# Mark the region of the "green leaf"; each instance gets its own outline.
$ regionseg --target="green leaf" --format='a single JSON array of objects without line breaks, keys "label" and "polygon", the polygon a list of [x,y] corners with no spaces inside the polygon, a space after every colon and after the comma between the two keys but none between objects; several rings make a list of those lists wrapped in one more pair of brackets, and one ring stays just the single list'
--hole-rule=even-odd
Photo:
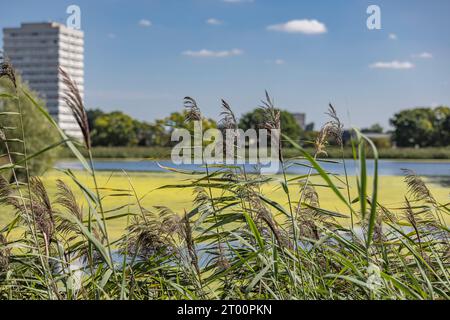
[{"label": "green leaf", "polygon": [[113,266],[113,265],[107,250],[105,246],[103,246],[100,242],[84,225],[81,221],[80,221],[74,216],[70,214],[64,212],[60,212],[61,216],[70,222],[77,225],[82,233],[86,236],[89,240],[97,249],[100,253],[104,260],[112,270]]},{"label": "green leaf", "polygon": [[258,244],[261,250],[262,249],[264,248],[264,243],[262,238],[253,220],[248,213],[244,212],[243,213],[245,218],[250,229]]},{"label": "green leaf", "polygon": [[365,144],[363,140],[360,140],[360,142],[358,146],[358,151],[360,167],[359,190],[359,195],[360,203],[362,218],[364,220],[366,216],[366,209],[367,201],[366,203],[367,195],[367,172],[366,161],[365,148]]},{"label": "green leaf", "polygon": [[249,285],[246,289],[247,294],[248,293],[251,292],[256,284],[259,283],[266,273],[270,270],[271,266],[272,265],[268,264],[255,276]]},{"label": "green leaf", "polygon": [[1,94],[0,92],[0,98],[9,99],[17,99],[17,97],[18,96],[7,93],[2,92]]},{"label": "green leaf", "polygon": [[258,197],[265,202],[283,214],[290,218],[291,218],[291,215],[278,203],[277,202],[270,199],[260,194],[258,194]]},{"label": "green leaf", "polygon": [[298,149],[311,164],[314,169],[319,173],[322,178],[328,185],[341,201],[348,207],[351,212],[353,212],[353,209],[346,199],[339,190],[339,189],[332,181],[329,176],[322,168],[314,158],[306,151],[295,142],[287,136],[283,134],[283,137],[289,141],[293,146],[294,148]]},{"label": "green leaf", "polygon": [[422,300],[422,298],[419,294],[415,292],[405,284],[399,280],[383,272],[380,273],[380,274],[382,278],[386,280],[391,282],[395,287],[399,289],[404,293],[409,296],[413,299],[418,300]]},{"label": "green leaf", "polygon": [[[368,230],[366,247],[369,248],[372,240],[375,226],[377,213],[378,195],[378,159],[379,157],[377,149],[373,142],[366,136],[355,129],[358,135],[368,142],[373,152],[374,164],[372,195],[370,203],[371,207],[370,208],[369,225]],[[364,204],[364,211],[365,213],[366,195],[366,190],[364,190],[364,198],[360,198],[361,205],[363,210],[363,202]],[[366,168],[365,162],[366,164],[365,153],[364,156],[364,162],[360,158],[364,165],[364,181],[366,180],[365,177],[367,173]],[[363,174],[361,174],[361,179],[363,179]]]}]

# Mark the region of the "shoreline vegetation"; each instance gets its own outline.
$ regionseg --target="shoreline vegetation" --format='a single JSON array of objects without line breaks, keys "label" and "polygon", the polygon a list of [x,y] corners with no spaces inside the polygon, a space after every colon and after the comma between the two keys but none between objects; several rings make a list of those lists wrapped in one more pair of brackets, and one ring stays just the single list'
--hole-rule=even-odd
[{"label": "shoreline vegetation", "polygon": [[[166,160],[170,159],[172,148],[168,147],[92,147],[92,154],[95,159],[147,159]],[[429,148],[398,148],[378,149],[378,155],[379,159],[419,160],[450,160],[450,147],[431,147]],[[329,147],[327,151],[329,159],[338,159],[342,157],[342,152],[339,148],[333,147]],[[283,157],[290,158],[302,156],[301,152],[294,148],[285,148],[283,151]],[[65,148],[60,151],[60,159],[72,159],[76,158],[69,149]],[[344,148],[344,159],[353,159],[352,148]],[[373,159],[373,151],[367,150],[366,159]],[[314,148],[305,148],[304,150],[313,156],[315,151]],[[81,150],[84,156],[87,156],[87,151]]]}]

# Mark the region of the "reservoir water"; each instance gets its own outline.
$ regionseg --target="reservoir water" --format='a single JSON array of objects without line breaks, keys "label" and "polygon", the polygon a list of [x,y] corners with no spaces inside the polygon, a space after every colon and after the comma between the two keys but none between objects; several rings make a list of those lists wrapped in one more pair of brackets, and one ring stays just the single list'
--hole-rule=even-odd
[{"label": "reservoir water", "polygon": [[[385,160],[379,160],[379,175],[386,176],[404,176],[402,169],[412,170],[417,174],[421,176],[450,177],[450,161],[407,161]],[[205,170],[201,165],[187,164],[175,165],[169,160],[153,161],[147,160],[95,160],[95,169],[101,171],[120,171],[124,170],[128,172],[168,172],[162,166],[185,170]],[[287,166],[287,173],[292,174],[303,174],[307,173],[309,169],[306,165],[306,161],[297,161]],[[321,162],[320,164],[324,170],[337,174],[344,174],[344,169],[342,164],[342,160],[335,160],[339,163]],[[77,160],[68,160],[57,163],[57,168],[64,169],[81,170],[82,166]],[[346,160],[347,171],[349,175],[355,175],[358,171],[358,163],[352,160]],[[367,166],[368,174],[372,175],[374,167],[374,160],[367,160]],[[254,165],[247,164],[246,167],[247,172],[254,172],[259,169]],[[216,170],[213,167],[210,171]]]}]

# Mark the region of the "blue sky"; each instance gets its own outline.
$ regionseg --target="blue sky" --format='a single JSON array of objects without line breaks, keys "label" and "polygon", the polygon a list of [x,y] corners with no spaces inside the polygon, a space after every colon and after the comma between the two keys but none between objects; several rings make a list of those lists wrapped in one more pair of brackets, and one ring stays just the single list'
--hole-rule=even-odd
[{"label": "blue sky", "polygon": [[[324,122],[328,101],[333,103],[347,125],[365,126],[378,122],[387,127],[389,117],[398,110],[418,106],[450,105],[450,0],[406,0],[327,0],[304,1],[272,0],[171,0],[124,1],[0,0],[1,7],[8,10],[0,10],[0,28],[18,26],[20,22],[49,21],[66,22],[66,7],[71,4],[79,4],[82,14],[82,28],[85,33],[85,69],[86,105],[90,108],[99,107],[105,110],[122,110],[140,119],[151,120],[166,116],[169,112],[181,110],[183,97],[187,95],[196,98],[205,115],[217,118],[220,112],[220,99],[225,98],[239,115],[256,107],[267,89],[274,98],[278,107],[295,112],[306,112],[308,122],[316,122],[316,127]],[[371,3],[381,7],[382,30],[368,30],[366,26],[367,8]]]}]

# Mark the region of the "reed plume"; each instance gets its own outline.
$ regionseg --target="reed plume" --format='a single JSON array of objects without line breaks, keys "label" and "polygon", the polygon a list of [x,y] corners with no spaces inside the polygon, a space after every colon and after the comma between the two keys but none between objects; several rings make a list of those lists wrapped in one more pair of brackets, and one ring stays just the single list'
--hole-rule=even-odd
[{"label": "reed plume", "polygon": [[229,104],[224,100],[223,99],[221,100],[222,104],[222,112],[220,113],[221,119],[219,123],[221,128],[226,129],[232,129],[237,130],[238,128],[238,124],[237,119]]},{"label": "reed plume", "polygon": [[182,219],[168,208],[164,207],[155,207],[158,211],[158,213],[144,211],[142,215],[135,217],[128,228],[128,237],[123,242],[123,247],[128,248],[128,252],[139,256],[146,259],[158,254],[170,254],[177,251],[177,246],[173,236],[182,235]]},{"label": "reed plume", "polygon": [[3,130],[0,128],[0,139],[2,142],[6,142],[7,139],[5,134]]},{"label": "reed plume", "polygon": [[45,187],[40,179],[36,177],[31,177],[29,181],[31,193],[30,198],[26,201],[19,201],[22,197],[15,194],[9,183],[4,178],[0,176],[0,203],[11,206],[19,213],[23,216],[27,216],[30,212],[33,214],[33,218],[39,231],[44,235],[45,241],[47,246],[51,243],[55,228],[54,211]]},{"label": "reed plume", "polygon": [[30,211],[32,211],[36,223],[38,228],[45,237],[47,243],[47,247],[51,243],[52,239],[55,229],[55,224],[52,205],[49,199],[48,194],[45,187],[40,179],[36,177],[30,177],[30,184],[32,192],[31,198]]},{"label": "reed plume", "polygon": [[11,249],[9,248],[4,248],[7,246],[8,242],[6,238],[3,234],[0,233],[0,272],[4,272],[4,271],[8,270],[10,253],[11,253]]},{"label": "reed plume", "polygon": [[261,101],[262,105],[261,108],[264,112],[265,118],[265,122],[262,124],[263,128],[267,129],[268,130],[272,130],[281,129],[280,110],[276,109],[274,103],[273,99],[271,99],[267,91],[265,91],[265,95],[266,99]]},{"label": "reed plume", "polygon": [[318,215],[316,208],[320,208],[319,198],[318,194],[314,187],[306,182],[299,181],[302,184],[300,192],[302,195],[302,199],[303,203],[299,203],[297,207],[297,211],[296,215],[298,223],[297,224],[300,231],[301,236],[310,238],[318,240],[320,237],[317,222],[323,222],[322,216]]},{"label": "reed plume", "polygon": [[201,278],[201,273],[198,260],[197,252],[195,246],[194,240],[188,214],[185,211],[183,221],[182,227],[183,225],[183,233],[186,244],[187,249],[190,260],[191,265],[195,268],[199,281]]},{"label": "reed plume", "polygon": [[[219,122],[219,127],[221,131],[223,136],[226,137],[223,144],[223,151],[227,158],[234,156],[235,150],[233,149],[237,147],[236,139],[238,135],[238,122],[236,117],[230,106],[226,101],[222,99],[222,111],[220,114],[221,118]],[[232,146],[234,148],[229,148]]]},{"label": "reed plume", "polygon": [[185,122],[201,121],[202,119],[200,108],[198,107],[196,102],[193,98],[189,97],[185,97],[184,100],[184,106],[187,110],[186,116],[185,117]]},{"label": "reed plume", "polygon": [[274,235],[280,247],[292,248],[293,247],[288,236],[284,232],[277,224],[274,219],[270,211],[264,206],[259,197],[257,192],[253,190],[249,191],[247,200],[251,203],[251,212],[253,216],[257,226],[262,235],[270,238],[272,233]]},{"label": "reed plume", "polygon": [[6,179],[2,176],[0,174],[0,202],[3,203],[7,203],[9,197],[12,191],[11,190],[10,185]]},{"label": "reed plume", "polygon": [[326,150],[326,147],[328,143],[328,139],[331,137],[334,138],[337,144],[342,147],[343,145],[343,125],[340,120],[334,107],[329,103],[329,109],[326,114],[332,119],[325,123],[322,127],[315,141],[314,145],[316,150],[316,154],[319,155],[323,154],[323,155],[327,156],[328,154]]},{"label": "reed plume", "polygon": [[383,218],[381,212],[380,212],[377,214],[376,221],[374,228],[374,232],[373,239],[374,243],[382,243],[385,239],[383,231]]},{"label": "reed plume", "polygon": [[17,84],[16,79],[15,70],[9,60],[9,59],[1,55],[0,56],[0,78],[5,77],[9,79],[11,81],[15,88],[17,88]]},{"label": "reed plume", "polygon": [[[55,203],[58,204],[68,211],[68,213],[74,216],[78,221],[83,222],[83,212],[78,204],[75,196],[73,192],[62,180],[58,179],[57,182],[57,190],[56,199]],[[80,234],[79,227],[66,219],[60,219],[60,220],[57,226],[58,231],[64,233],[75,232]]]},{"label": "reed plume", "polygon": [[70,109],[82,132],[85,144],[87,149],[91,149],[90,131],[87,114],[85,110],[83,100],[77,85],[66,71],[59,67],[59,71],[62,77],[63,84],[65,85],[65,89],[63,97],[63,100]]},{"label": "reed plume", "polygon": [[[272,130],[281,130],[281,114],[280,110],[276,109],[273,99],[271,99],[267,91],[265,91],[266,100],[261,100],[262,106],[260,107],[264,112],[265,121],[260,126],[268,131],[270,136],[272,136]],[[281,140],[278,144],[278,155],[279,161],[283,163],[282,148]],[[277,139],[281,139],[280,135]]]},{"label": "reed plume", "polygon": [[0,176],[0,203],[13,207],[16,211],[18,213],[25,217],[31,212],[33,216],[33,219],[38,229],[44,237],[47,249],[52,240],[55,228],[54,212],[45,187],[40,179],[36,177],[31,177],[29,183],[31,192],[30,197],[27,201],[21,201],[18,199],[23,199],[20,195],[16,195],[14,190],[11,186],[4,178]]},{"label": "reed plume", "polygon": [[423,201],[431,204],[435,206],[437,205],[437,202],[424,182],[413,170],[405,169],[401,169],[405,175],[405,179],[404,180],[407,185],[408,189],[408,194],[416,201]]}]

